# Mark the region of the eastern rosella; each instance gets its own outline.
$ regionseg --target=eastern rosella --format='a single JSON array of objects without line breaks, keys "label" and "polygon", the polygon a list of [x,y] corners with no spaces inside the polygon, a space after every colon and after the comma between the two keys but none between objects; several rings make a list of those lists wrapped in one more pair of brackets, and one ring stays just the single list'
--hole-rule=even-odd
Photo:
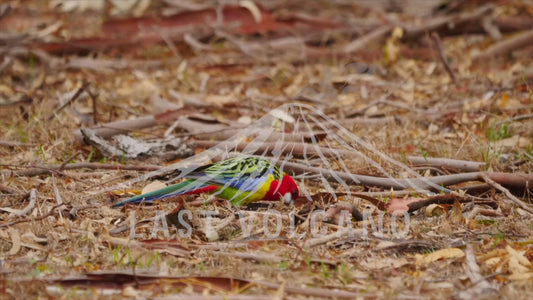
[{"label": "eastern rosella", "polygon": [[235,206],[246,205],[257,200],[278,200],[282,199],[288,204],[293,202],[299,195],[299,189],[293,178],[286,173],[282,173],[278,167],[268,160],[256,157],[235,157],[220,162],[200,167],[185,175],[189,180],[148,193],[136,196],[114,204],[114,208],[129,203],[136,203],[144,201],[152,201],[177,195],[209,193],[228,200]]}]

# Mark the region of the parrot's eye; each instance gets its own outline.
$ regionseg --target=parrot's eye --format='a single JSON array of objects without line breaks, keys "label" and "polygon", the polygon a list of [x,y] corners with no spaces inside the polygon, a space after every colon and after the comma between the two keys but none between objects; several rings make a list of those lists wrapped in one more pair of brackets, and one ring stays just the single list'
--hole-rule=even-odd
[{"label": "parrot's eye", "polygon": [[299,194],[298,190],[297,189],[293,189],[292,194],[292,199],[295,200],[298,198]]}]

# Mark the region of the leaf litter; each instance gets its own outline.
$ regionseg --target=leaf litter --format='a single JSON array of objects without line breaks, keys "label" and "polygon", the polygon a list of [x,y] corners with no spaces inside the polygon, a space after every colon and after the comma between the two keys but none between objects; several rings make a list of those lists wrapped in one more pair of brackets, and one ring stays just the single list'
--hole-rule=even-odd
[{"label": "leaf litter", "polygon": [[[60,1],[40,4],[9,1],[9,13],[0,20],[0,26],[12,35],[2,36],[2,63],[0,143],[1,168],[0,221],[0,292],[14,299],[17,295],[58,297],[66,291],[78,297],[93,297],[93,291],[102,297],[137,296],[156,297],[220,295],[229,298],[290,297],[294,296],[322,298],[445,297],[466,298],[497,295],[518,298],[531,296],[531,136],[528,131],[531,116],[531,57],[519,34],[514,40],[507,35],[523,30],[526,37],[531,19],[527,3],[513,4],[491,3],[478,7],[470,1],[413,15],[412,1],[407,1],[403,11],[380,2],[372,6],[342,2],[326,7],[317,2],[290,1],[285,8],[277,2],[246,1],[240,6],[168,1],[158,6],[148,0],[129,5],[86,6]],[[296,178],[303,195],[291,206],[275,203],[255,203],[247,207],[233,207],[211,195],[187,196],[117,209],[108,206],[138,192],[151,182],[179,182],[193,167],[235,155],[266,156]],[[129,158],[123,151],[110,155],[95,145],[81,144],[81,128],[88,126],[104,141],[121,133],[140,141],[179,141],[192,157],[175,161],[176,155],[149,155],[148,161]],[[509,24],[507,17],[519,18],[522,23]],[[114,19],[102,22],[103,13]]]}]

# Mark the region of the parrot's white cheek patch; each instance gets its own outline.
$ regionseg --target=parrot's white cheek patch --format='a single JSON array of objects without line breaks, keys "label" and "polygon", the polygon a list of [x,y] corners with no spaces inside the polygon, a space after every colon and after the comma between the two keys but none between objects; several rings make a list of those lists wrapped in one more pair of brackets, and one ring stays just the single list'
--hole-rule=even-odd
[{"label": "parrot's white cheek patch", "polygon": [[285,204],[289,205],[292,204],[293,200],[291,194],[289,193],[285,193],[283,196],[283,200]]}]

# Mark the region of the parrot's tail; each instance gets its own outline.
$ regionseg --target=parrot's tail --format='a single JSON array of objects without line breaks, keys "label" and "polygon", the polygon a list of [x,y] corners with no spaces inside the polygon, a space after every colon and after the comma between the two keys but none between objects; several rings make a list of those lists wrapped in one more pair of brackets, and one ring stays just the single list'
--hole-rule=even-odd
[{"label": "parrot's tail", "polygon": [[207,193],[211,193],[215,191],[219,186],[207,184],[199,185],[194,185],[194,180],[188,180],[183,182],[166,187],[155,191],[139,195],[116,203],[111,207],[119,207],[128,204],[132,204],[142,202],[149,202],[173,196],[180,195],[192,194]]}]

